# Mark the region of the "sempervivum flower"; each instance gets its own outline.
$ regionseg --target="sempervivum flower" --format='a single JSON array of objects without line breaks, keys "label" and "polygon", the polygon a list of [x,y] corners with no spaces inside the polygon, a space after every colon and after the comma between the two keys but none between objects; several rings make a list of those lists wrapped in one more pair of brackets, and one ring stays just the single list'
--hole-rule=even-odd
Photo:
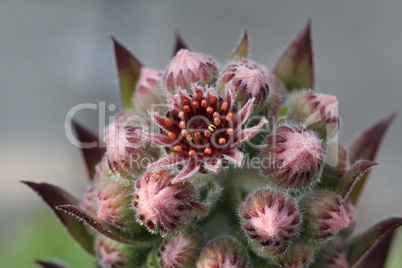
[{"label": "sempervivum flower", "polygon": [[313,240],[325,240],[334,236],[342,229],[347,227],[350,223],[350,219],[345,207],[345,203],[336,193],[329,191],[312,191],[307,193],[300,201],[300,206],[304,213],[305,218],[304,219],[303,224],[306,237]]},{"label": "sempervivum flower", "polygon": [[119,229],[130,232],[134,232],[140,227],[135,220],[135,212],[131,205],[132,201],[132,187],[121,183],[116,181],[111,180],[106,182],[100,187],[98,191],[97,202],[97,214],[98,218],[105,221],[116,228]]},{"label": "sempervivum flower", "polygon": [[[283,268],[302,268],[309,267],[314,260],[314,256],[315,252],[314,247],[301,242],[297,242],[288,249],[283,255],[279,256],[273,260],[274,267]],[[326,268],[326,266],[321,266]]]},{"label": "sempervivum flower", "polygon": [[290,120],[304,125],[308,128],[318,132],[322,138],[330,139],[337,134],[339,127],[338,102],[336,97],[332,95],[329,95],[308,91],[302,92],[295,92],[290,95],[287,101],[289,107],[288,118]]},{"label": "sempervivum flower", "polygon": [[150,114],[161,129],[162,134],[148,133],[143,133],[150,141],[163,146],[167,149],[168,155],[147,167],[148,169],[165,168],[184,163],[187,163],[173,181],[175,183],[184,180],[199,171],[204,172],[217,172],[222,165],[222,160],[228,160],[238,166],[242,164],[243,154],[239,149],[242,143],[256,134],[266,122],[265,118],[256,126],[245,129],[243,125],[252,112],[254,99],[250,99],[239,111],[234,105],[234,97],[232,89],[226,90],[224,98],[220,97],[213,88],[191,84],[192,94],[181,91],[176,95],[170,96],[171,108],[165,117],[155,113]]},{"label": "sempervivum flower", "polygon": [[105,130],[105,141],[107,145],[107,157],[110,169],[114,173],[125,178],[134,178],[142,174],[145,170],[148,164],[159,158],[160,150],[147,141],[141,138],[141,132],[143,127],[140,123],[144,121],[135,114],[127,112],[120,115],[117,120],[110,124]]},{"label": "sempervivum flower", "polygon": [[137,211],[137,218],[139,222],[144,224],[152,232],[159,232],[166,233],[166,232],[179,230],[191,223],[191,218],[195,215],[196,211],[206,211],[206,206],[198,202],[197,193],[195,187],[191,184],[187,182],[183,182],[174,184],[171,181],[175,174],[167,170],[160,170],[152,172],[147,172],[136,181],[136,187],[134,193],[134,199],[133,204]]},{"label": "sempervivum flower", "polygon": [[137,267],[144,262],[144,257],[146,249],[131,246],[126,244],[120,243],[102,235],[98,235],[95,242],[95,250],[98,264],[103,268],[126,268]]},{"label": "sempervivum flower", "polygon": [[163,242],[159,249],[158,256],[160,260],[159,264],[161,268],[188,268],[193,267],[200,250],[202,240],[200,235],[194,234],[179,234],[168,239]]},{"label": "sempervivum flower", "polygon": [[153,105],[165,103],[165,100],[162,94],[161,87],[162,77],[164,72],[160,70],[149,69],[149,68],[142,67],[140,76],[134,92],[133,99],[134,106],[140,110],[146,113],[151,107]]},{"label": "sempervivum flower", "polygon": [[220,237],[211,241],[206,245],[202,251],[200,256],[196,264],[196,268],[209,268],[213,267],[226,268],[243,268],[247,267],[249,263],[249,259],[246,248],[238,242],[238,241],[231,237]]},{"label": "sempervivum flower", "polygon": [[318,252],[317,257],[312,267],[315,268],[319,268],[323,267],[328,268],[348,268],[349,266],[347,260],[347,246],[344,238],[340,236],[336,236],[331,240]]},{"label": "sempervivum flower", "polygon": [[321,139],[312,131],[307,131],[303,126],[280,126],[266,139],[265,144],[267,146],[261,153],[261,169],[264,175],[270,178],[271,181],[280,186],[289,189],[295,189],[310,187],[314,181],[318,179],[321,172],[321,165],[324,151]]},{"label": "sempervivum flower", "polygon": [[182,49],[177,52],[176,56],[172,59],[168,66],[164,75],[163,80],[164,84],[168,91],[172,93],[176,93],[178,88],[185,89],[190,89],[191,83],[199,82],[204,85],[209,85],[213,83],[216,78],[216,75],[218,71],[215,61],[211,58],[203,54],[192,52],[186,49]]},{"label": "sempervivum flower", "polygon": [[233,88],[236,96],[236,102],[240,102],[240,105],[244,105],[250,98],[255,98],[256,102],[256,105],[260,105],[264,103],[268,96],[269,92],[269,88],[267,78],[264,73],[262,69],[254,62],[250,60],[246,59],[237,59],[230,62],[221,73],[217,83],[218,92],[221,93],[229,86]]},{"label": "sempervivum flower", "polygon": [[271,189],[263,189],[257,191],[250,195],[240,207],[239,214],[242,226],[250,239],[257,242],[262,246],[267,247],[272,247],[277,252],[282,252],[286,250],[289,240],[298,232],[301,216],[297,203],[293,198],[287,196],[279,191]]}]

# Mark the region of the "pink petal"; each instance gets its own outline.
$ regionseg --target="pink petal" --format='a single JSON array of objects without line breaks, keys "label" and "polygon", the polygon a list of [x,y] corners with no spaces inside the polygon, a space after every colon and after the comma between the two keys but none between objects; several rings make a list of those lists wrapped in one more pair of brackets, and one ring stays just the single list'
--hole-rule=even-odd
[{"label": "pink petal", "polygon": [[200,87],[197,83],[193,83],[192,86],[191,86],[194,93],[194,95],[200,94],[204,96],[205,90],[204,92],[204,88]]},{"label": "pink petal", "polygon": [[241,143],[248,140],[256,134],[257,134],[264,124],[268,123],[268,122],[264,117],[259,124],[253,127],[247,129],[241,130],[238,132],[236,134],[234,138],[234,146],[236,146]]},{"label": "pink petal", "polygon": [[139,131],[139,134],[149,141],[156,144],[169,147],[175,144],[175,141],[174,141],[168,137],[162,134],[150,133],[142,131]]},{"label": "pink petal", "polygon": [[243,161],[244,155],[242,152],[236,149],[231,149],[233,150],[229,150],[224,153],[223,156],[228,160],[237,166],[240,167]]},{"label": "pink petal", "polygon": [[208,159],[204,162],[203,163],[205,168],[210,171],[216,173],[218,172],[219,168],[220,168],[222,163],[221,159],[217,158],[211,158],[209,159]]},{"label": "pink petal", "polygon": [[188,163],[184,167],[180,172],[172,181],[173,184],[178,183],[184,181],[199,171],[200,165],[199,161],[194,157],[192,157]]},{"label": "pink petal", "polygon": [[229,111],[228,111],[229,113],[231,109],[234,103],[233,104],[234,100],[234,91],[232,87],[231,87],[229,83],[226,85],[225,94],[225,100],[229,105]]},{"label": "pink petal", "polygon": [[165,157],[149,165],[147,169],[150,170],[155,169],[166,168],[174,166],[180,163],[182,163],[188,160],[188,154],[171,153]]},{"label": "pink petal", "polygon": [[250,116],[253,108],[254,98],[250,99],[247,102],[236,115],[234,119],[233,118],[233,123],[236,128],[239,127],[241,127],[244,123]]},{"label": "pink petal", "polygon": [[159,115],[158,113],[154,112],[150,112],[149,114],[153,119],[156,124],[162,129],[167,132],[174,131],[175,131],[175,128],[166,124],[165,121],[168,118]]}]

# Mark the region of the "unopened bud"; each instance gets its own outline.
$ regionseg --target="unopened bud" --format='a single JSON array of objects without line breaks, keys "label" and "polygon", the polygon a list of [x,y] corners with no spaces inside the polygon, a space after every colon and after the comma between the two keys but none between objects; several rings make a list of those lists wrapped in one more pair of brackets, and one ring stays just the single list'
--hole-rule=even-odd
[{"label": "unopened bud", "polygon": [[[314,260],[314,256],[315,252],[314,247],[301,242],[297,242],[290,247],[284,254],[279,256],[273,260],[274,267],[281,268],[302,268],[309,267]],[[322,266],[325,267],[327,266]]]},{"label": "unopened bud", "polygon": [[95,215],[96,215],[97,209],[97,200],[98,186],[96,183],[92,183],[87,189],[81,201],[79,206],[85,210],[94,214]]},{"label": "unopened bud", "polygon": [[266,139],[265,143],[266,147],[261,153],[261,170],[272,182],[286,189],[295,189],[306,188],[310,186],[319,178],[321,171],[321,165],[324,151],[321,140],[313,131],[307,131],[303,126],[280,126]]},{"label": "unopened bud", "polygon": [[206,209],[205,205],[198,203],[197,193],[195,188],[190,182],[184,182],[173,184],[170,181],[176,176],[173,172],[166,170],[160,170],[146,173],[136,181],[136,188],[134,192],[134,200],[133,204],[137,211],[137,217],[138,221],[144,224],[152,232],[160,232],[165,233],[171,231],[176,231],[180,230],[192,222],[191,221],[197,210]]},{"label": "unopened bud", "polygon": [[196,264],[196,268],[209,268],[213,267],[232,268],[243,268],[247,267],[249,263],[249,259],[246,248],[238,242],[238,241],[231,237],[220,237],[211,241],[206,245],[202,251],[200,256]]},{"label": "unopened bud", "polygon": [[288,119],[294,122],[305,125],[309,129],[317,131],[322,139],[330,139],[338,133],[339,125],[338,102],[335,96],[312,92],[310,91],[306,91],[302,92],[295,92],[291,94],[286,102],[289,107],[288,115]]},{"label": "unopened bud", "polygon": [[342,229],[348,226],[350,222],[350,219],[345,207],[344,201],[335,193],[330,191],[313,191],[306,194],[300,201],[300,206],[304,214],[303,228],[305,233],[305,236],[311,240],[326,240],[334,236]]},{"label": "unopened bud", "polygon": [[196,234],[179,234],[168,239],[163,242],[159,249],[158,256],[160,260],[159,264],[161,268],[172,268],[176,267],[185,268],[189,268],[193,267],[202,245],[202,241],[200,235]]},{"label": "unopened bud", "polygon": [[241,221],[242,227],[250,239],[255,241],[264,247],[278,248],[282,247],[285,249],[292,237],[298,232],[301,219],[301,215],[297,204],[295,200],[279,191],[271,189],[261,189],[250,195],[240,207],[239,214]]},{"label": "unopened bud", "polygon": [[312,266],[312,268],[323,268],[321,267],[330,268],[348,268],[349,266],[347,260],[347,248],[345,240],[341,236],[336,236],[327,243],[317,254],[316,260]]},{"label": "unopened bud", "polygon": [[186,89],[189,90],[192,83],[198,82],[202,85],[211,85],[215,81],[218,70],[215,61],[211,58],[203,54],[191,52],[186,49],[181,49],[171,61],[168,66],[163,78],[164,84],[168,91],[172,93],[176,93],[178,88]]}]

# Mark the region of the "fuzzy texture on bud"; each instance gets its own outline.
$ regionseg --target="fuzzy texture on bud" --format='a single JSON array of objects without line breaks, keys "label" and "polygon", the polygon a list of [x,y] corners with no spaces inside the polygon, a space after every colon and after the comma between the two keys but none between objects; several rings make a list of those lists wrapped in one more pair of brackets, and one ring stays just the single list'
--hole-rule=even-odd
[{"label": "fuzzy texture on bud", "polygon": [[98,185],[95,183],[94,183],[90,185],[89,186],[81,201],[79,206],[87,211],[93,213],[95,216],[97,212],[97,201],[98,189]]},{"label": "fuzzy texture on bud", "polygon": [[172,59],[167,68],[163,78],[164,85],[170,93],[176,93],[179,88],[184,89],[190,89],[191,84],[198,82],[202,85],[210,85],[214,83],[218,70],[216,63],[213,59],[203,54],[197,53],[192,52],[186,49],[182,49],[177,52],[176,56]]},{"label": "fuzzy texture on bud", "polygon": [[97,214],[98,218],[105,221],[116,228],[131,232],[136,231],[139,226],[135,219],[135,212],[131,205],[132,201],[132,187],[121,183],[116,181],[111,180],[106,182],[99,188],[98,193],[98,201]]},{"label": "fuzzy texture on bud", "polygon": [[266,147],[261,153],[261,170],[270,180],[279,186],[288,189],[295,189],[306,188],[319,178],[321,171],[321,165],[324,151],[321,139],[312,131],[307,131],[303,126],[280,126],[266,139],[265,143]]},{"label": "fuzzy texture on bud", "polygon": [[193,267],[202,245],[202,241],[200,235],[194,234],[179,234],[168,239],[163,242],[159,249],[158,256],[160,260],[159,264],[161,268],[189,268]]},{"label": "fuzzy texture on bud", "polygon": [[141,71],[140,77],[133,95],[133,100],[134,106],[146,114],[148,110],[150,110],[152,105],[160,104],[164,104],[166,102],[162,94],[161,87],[162,78],[163,74],[163,71],[150,69],[143,67]]},{"label": "fuzzy texture on bud", "polygon": [[172,172],[167,170],[160,170],[153,172],[148,172],[136,181],[136,188],[134,192],[134,200],[133,204],[137,211],[137,217],[138,221],[144,224],[152,232],[162,232],[177,231],[182,229],[190,223],[196,211],[203,210],[207,210],[206,206],[198,202],[197,193],[195,187],[191,184],[187,182],[172,184],[171,180],[176,175]]},{"label": "fuzzy texture on bud", "polygon": [[312,191],[307,193],[301,200],[299,204],[304,214],[303,228],[305,232],[305,236],[310,239],[317,240],[325,240],[334,236],[342,229],[348,226],[350,222],[349,216],[346,210],[344,201],[335,193],[330,191]]},{"label": "fuzzy texture on bud", "polygon": [[309,129],[317,131],[322,139],[330,139],[338,133],[339,123],[338,102],[336,97],[332,95],[329,95],[308,91],[296,92],[290,94],[286,103],[289,107],[288,114],[288,119],[295,122],[305,125]]},{"label": "fuzzy texture on bud", "polygon": [[98,263],[100,267],[105,268],[126,268],[139,267],[144,261],[144,257],[147,249],[142,248],[134,247],[115,241],[102,235],[98,235],[95,242],[95,250]]},{"label": "fuzzy texture on bud", "polygon": [[202,251],[200,256],[196,264],[196,268],[210,268],[214,267],[221,268],[243,268],[248,267],[249,259],[246,248],[238,242],[238,241],[231,237],[220,237],[211,241],[206,245]]},{"label": "fuzzy texture on bud", "polygon": [[110,169],[112,172],[124,178],[135,178],[142,174],[147,168],[148,164],[152,163],[158,159],[160,155],[160,149],[155,147],[150,143],[143,139],[141,135],[143,128],[140,123],[144,121],[142,118],[135,114],[126,112],[119,116],[117,120],[108,126],[105,131],[105,139],[107,146],[107,156]]},{"label": "fuzzy texture on bud", "polygon": [[345,228],[341,230],[341,235],[349,236],[353,231],[356,225],[356,210],[355,206],[351,203],[349,199],[345,199],[347,200],[344,200],[344,204],[345,210],[349,218],[349,225]]},{"label": "fuzzy texture on bud", "polygon": [[288,241],[298,232],[301,216],[298,206],[295,200],[279,191],[271,189],[263,189],[257,191],[250,195],[240,207],[239,214],[242,226],[249,238],[257,242],[262,246],[275,248],[282,247],[286,249]]},{"label": "fuzzy texture on bud", "polygon": [[111,177],[112,175],[111,170],[110,170],[108,161],[107,156],[103,156],[100,162],[95,166],[95,170],[94,181],[95,183],[102,184],[103,182],[108,181]]},{"label": "fuzzy texture on bud", "polygon": [[222,72],[217,82],[217,87],[219,95],[223,95],[223,91],[228,87],[234,90],[236,97],[236,102],[240,102],[240,106],[244,105],[250,98],[255,98],[255,105],[260,105],[266,102],[269,92],[268,81],[262,69],[253,61],[246,59],[238,59],[229,63]]},{"label": "fuzzy texture on bud", "polygon": [[336,236],[331,240],[318,252],[317,257],[311,268],[323,268],[321,267],[330,268],[348,268],[349,266],[347,260],[347,246],[345,240],[341,236]]},{"label": "fuzzy texture on bud", "polygon": [[274,267],[281,268],[304,268],[310,266],[314,260],[314,256],[315,252],[314,247],[308,245],[301,242],[297,242],[288,249],[284,254],[279,256],[273,260]]}]

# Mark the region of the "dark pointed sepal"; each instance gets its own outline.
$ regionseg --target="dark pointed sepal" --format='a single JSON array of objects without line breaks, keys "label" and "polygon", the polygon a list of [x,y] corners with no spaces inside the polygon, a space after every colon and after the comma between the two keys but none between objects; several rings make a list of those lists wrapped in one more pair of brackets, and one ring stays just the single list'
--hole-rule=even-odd
[{"label": "dark pointed sepal", "polygon": [[247,58],[248,54],[248,48],[249,46],[248,33],[245,29],[240,40],[236,48],[231,57],[231,59],[240,58]]},{"label": "dark pointed sepal", "polygon": [[112,36],[112,38],[114,45],[115,55],[120,84],[121,96],[122,104],[124,108],[128,109],[133,108],[133,104],[132,100],[135,89],[140,76],[141,70],[143,66],[141,62],[127,49],[123,46]]},{"label": "dark pointed sepal", "polygon": [[184,49],[185,49],[189,50],[188,46],[186,44],[183,40],[180,34],[178,33],[180,32],[176,32],[175,37],[175,43],[173,52],[173,56],[175,56],[179,50]]},{"label": "dark pointed sepal", "polygon": [[402,225],[402,218],[395,217],[384,220],[376,224],[364,232],[352,238],[348,243],[348,262],[351,268],[364,267],[361,265],[371,254],[375,254],[375,251],[372,251],[382,240],[392,234],[394,230],[398,227]]},{"label": "dark pointed sepal", "polygon": [[[95,173],[95,167],[102,158],[105,152],[105,147],[101,147],[101,142],[98,136],[94,133],[76,121],[72,119],[72,124],[78,137],[79,142],[81,143],[81,149],[86,165],[87,170],[89,175],[89,179],[92,181],[94,177]],[[83,146],[87,143],[92,143],[95,142],[98,144],[95,146]]]},{"label": "dark pointed sepal", "polygon": [[[376,155],[379,148],[382,140],[387,130],[397,115],[396,113],[395,113],[380,121],[371,127],[367,129],[360,135],[356,138],[349,149],[350,160],[351,164],[360,159],[365,159],[371,161],[375,160]],[[352,204],[356,204],[369,174],[370,173],[366,173],[359,181],[355,187],[350,195],[350,199]]]},{"label": "dark pointed sepal", "polygon": [[59,219],[63,225],[66,229],[71,235],[86,251],[92,255],[95,255],[93,245],[94,240],[93,236],[82,222],[76,220],[75,218],[56,209],[57,206],[62,205],[70,204],[75,205],[79,205],[79,200],[61,188],[47,183],[37,183],[26,181],[21,182],[27,185],[41,196],[43,200],[47,203]]},{"label": "dark pointed sepal", "polygon": [[283,82],[289,91],[297,89],[314,89],[314,72],[313,57],[312,44],[310,30],[310,25],[311,21],[309,20],[307,24],[286,49],[281,56],[273,69],[273,73]]},{"label": "dark pointed sepal", "polygon": [[151,244],[159,240],[160,238],[159,236],[153,235],[145,231],[141,233],[137,233],[132,235],[128,235],[120,230],[101,220],[91,213],[79,207],[72,205],[61,205],[56,208],[61,212],[75,217],[73,218],[78,222],[84,222],[93,229],[98,232],[116,241],[127,244],[137,246],[142,246]]},{"label": "dark pointed sepal", "polygon": [[65,265],[58,261],[48,260],[41,260],[39,259],[35,261],[35,263],[44,268],[67,268],[69,267]]}]

